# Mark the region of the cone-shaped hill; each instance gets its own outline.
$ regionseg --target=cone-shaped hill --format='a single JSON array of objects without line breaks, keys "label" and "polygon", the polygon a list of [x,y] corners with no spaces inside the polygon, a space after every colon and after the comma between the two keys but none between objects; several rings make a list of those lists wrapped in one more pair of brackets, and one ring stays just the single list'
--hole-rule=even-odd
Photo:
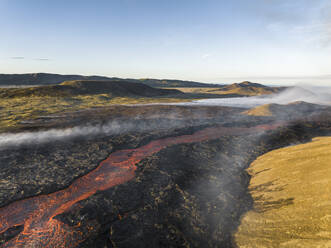
[{"label": "cone-shaped hill", "polygon": [[230,93],[234,94],[250,96],[257,95],[263,95],[277,93],[279,92],[283,89],[279,87],[271,87],[260,84],[254,83],[247,81],[245,81],[241,83],[236,83],[222,87],[221,90],[225,92],[224,93],[228,94]]},{"label": "cone-shaped hill", "polygon": [[204,94],[225,95],[234,97],[249,96],[268,95],[278,93],[286,89],[286,87],[274,87],[266,86],[261,84],[248,82],[249,81],[245,81],[241,83],[236,83],[228,85],[209,87],[190,87],[192,88],[186,87],[176,87],[176,89],[186,93],[202,93]]},{"label": "cone-shaped hill", "polygon": [[113,97],[153,97],[175,95],[184,94],[178,90],[172,89],[161,89],[153,88],[144,84],[140,83],[136,83],[123,81],[101,81],[77,80],[75,81],[67,81],[62,83],[58,85],[40,86],[36,87],[20,88],[10,88],[0,89],[0,97],[5,98],[21,97],[32,96],[47,96],[62,97],[80,95],[107,94]]}]

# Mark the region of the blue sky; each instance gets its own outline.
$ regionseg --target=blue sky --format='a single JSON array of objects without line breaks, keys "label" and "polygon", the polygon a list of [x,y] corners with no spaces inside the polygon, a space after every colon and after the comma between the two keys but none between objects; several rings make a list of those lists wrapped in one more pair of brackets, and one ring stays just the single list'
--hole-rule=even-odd
[{"label": "blue sky", "polygon": [[263,83],[286,84],[301,82],[331,86],[331,2],[327,0],[162,0],[55,0],[0,0],[0,73],[15,73],[48,72],[68,74],[101,75],[134,78],[161,78],[184,79],[208,82],[230,83],[245,80],[250,80]]}]

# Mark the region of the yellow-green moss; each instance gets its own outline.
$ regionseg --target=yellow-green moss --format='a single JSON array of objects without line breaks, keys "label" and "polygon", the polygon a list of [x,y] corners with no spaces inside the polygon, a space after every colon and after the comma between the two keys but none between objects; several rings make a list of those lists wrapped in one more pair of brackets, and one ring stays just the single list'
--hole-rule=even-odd
[{"label": "yellow-green moss", "polygon": [[254,209],[246,213],[242,220],[238,231],[234,237],[239,247],[251,248],[260,247],[272,248],[285,247],[331,247],[331,168],[330,164],[331,158],[331,137],[315,138],[311,143],[309,143],[285,148],[273,151],[262,156],[255,161],[248,170],[252,177],[249,188],[254,201]]},{"label": "yellow-green moss", "polygon": [[42,96],[44,97],[36,96],[24,97],[6,98],[0,99],[0,132],[4,131],[10,127],[19,126],[22,121],[32,120],[41,116],[65,112],[68,111],[73,111],[95,107],[104,107],[116,104],[135,104],[158,103],[179,102],[188,101],[187,99],[167,98],[137,98],[117,97],[113,98],[106,94],[98,94],[96,95],[80,95],[72,97],[56,97]]}]

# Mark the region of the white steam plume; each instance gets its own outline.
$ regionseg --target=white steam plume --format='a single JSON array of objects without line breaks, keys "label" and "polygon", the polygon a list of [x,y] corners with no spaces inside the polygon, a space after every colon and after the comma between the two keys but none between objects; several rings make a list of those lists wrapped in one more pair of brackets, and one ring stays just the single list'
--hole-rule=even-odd
[{"label": "white steam plume", "polygon": [[114,135],[129,132],[136,131],[138,132],[143,131],[147,131],[155,129],[166,129],[178,127],[185,125],[185,122],[180,120],[178,121],[171,120],[169,121],[159,121],[156,123],[152,123],[148,121],[143,121],[135,120],[137,121],[123,120],[114,120],[104,124],[89,125],[83,126],[78,126],[70,128],[60,129],[52,129],[48,130],[31,132],[9,133],[4,133],[0,134],[0,149],[12,146],[16,146],[30,144],[37,144],[59,140],[68,139],[78,137],[85,137],[102,134],[103,135]]},{"label": "white steam plume", "polygon": [[331,88],[323,87],[317,87],[306,86],[302,87],[292,87],[285,90],[280,93],[264,96],[242,97],[229,98],[211,99],[200,100],[189,103],[181,103],[187,105],[216,105],[236,107],[250,108],[255,107],[261,105],[272,103],[281,104],[287,104],[292,102],[301,101],[317,104],[327,105],[331,105]]},{"label": "white steam plume", "polygon": [[32,132],[12,133],[6,133],[0,134],[0,149],[4,147],[16,145],[36,143],[41,143],[46,142],[52,140],[58,140],[68,138],[72,138],[84,135],[86,136],[91,135],[96,135],[102,133],[108,134],[117,133],[122,129],[120,124],[116,122],[112,122],[107,125],[89,126],[79,126],[71,128],[61,129],[53,129],[49,130]]}]

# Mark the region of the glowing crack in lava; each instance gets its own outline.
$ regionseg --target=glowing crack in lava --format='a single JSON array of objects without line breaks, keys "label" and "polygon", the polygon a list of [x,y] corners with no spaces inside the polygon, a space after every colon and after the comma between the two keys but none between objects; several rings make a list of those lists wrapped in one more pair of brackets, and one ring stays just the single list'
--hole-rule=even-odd
[{"label": "glowing crack in lava", "polygon": [[255,133],[262,130],[270,130],[278,127],[282,124],[276,124],[274,125],[262,125],[250,128],[230,128],[220,127],[208,128],[198,131],[191,135],[186,135],[168,138],[152,141],[148,144],[135,149],[120,150],[110,154],[108,158],[100,163],[98,167],[89,173],[75,180],[68,188],[46,195],[41,195],[14,202],[0,209],[0,234],[11,228],[24,225],[23,230],[16,236],[3,245],[3,247],[75,247],[87,238],[76,228],[65,224],[54,217],[66,211],[75,204],[80,201],[89,197],[99,191],[105,190],[116,185],[121,184],[130,180],[135,177],[136,164],[143,159],[155,153],[168,146],[187,143],[200,142],[218,138],[225,135],[229,135]]}]

